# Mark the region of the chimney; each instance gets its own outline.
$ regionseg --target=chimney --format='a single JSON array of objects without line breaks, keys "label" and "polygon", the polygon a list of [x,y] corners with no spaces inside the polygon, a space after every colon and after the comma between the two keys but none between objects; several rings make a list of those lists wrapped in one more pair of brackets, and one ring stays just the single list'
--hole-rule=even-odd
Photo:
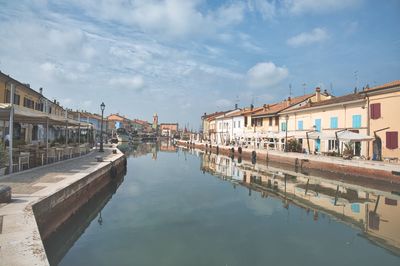
[{"label": "chimney", "polygon": [[320,102],[321,100],[321,90],[318,86],[315,91],[316,98],[316,102]]},{"label": "chimney", "polygon": [[289,96],[287,100],[287,106],[288,108],[291,104],[291,97]]},{"label": "chimney", "polygon": [[235,110],[238,109],[238,104],[236,102],[235,106]]},{"label": "chimney", "polygon": [[254,105],[252,103],[250,106],[250,110],[253,110],[254,109]]},{"label": "chimney", "polygon": [[56,99],[53,100],[54,104],[58,104],[57,103]]},{"label": "chimney", "polygon": [[267,110],[267,104],[263,104],[263,107],[264,111]]},{"label": "chimney", "polygon": [[43,88],[41,86],[39,89],[39,93],[42,94],[43,94]]},{"label": "chimney", "polygon": [[354,94],[357,94],[357,87],[355,87],[354,90]]}]

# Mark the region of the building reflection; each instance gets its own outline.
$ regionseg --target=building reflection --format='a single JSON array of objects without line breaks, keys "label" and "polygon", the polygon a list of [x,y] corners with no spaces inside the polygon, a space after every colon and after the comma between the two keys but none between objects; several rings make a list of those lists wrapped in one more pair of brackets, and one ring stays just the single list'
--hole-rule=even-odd
[{"label": "building reflection", "polygon": [[50,265],[57,265],[69,250],[85,231],[92,221],[96,219],[100,226],[107,221],[107,217],[102,216],[101,212],[103,208],[113,196],[123,181],[127,171],[121,173],[107,185],[98,192],[84,205],[75,213],[53,233],[43,240],[44,245]]},{"label": "building reflection", "polygon": [[[274,197],[282,200],[282,207],[288,209],[291,205],[295,205],[305,210],[308,214],[312,213],[314,221],[318,221],[321,216],[328,215],[340,221],[357,227],[362,231],[362,235],[377,245],[381,246],[390,251],[400,255],[400,218],[399,193],[392,193],[353,184],[348,184],[332,179],[310,176],[280,169],[265,165],[257,164],[220,155],[202,153],[201,170],[209,173],[223,180],[248,188],[250,197],[255,192],[260,194],[262,198]],[[391,191],[390,187],[386,190]]]},{"label": "building reflection", "polygon": [[148,154],[151,154],[153,160],[157,160],[158,156],[158,152],[172,152],[176,153],[177,149],[175,145],[170,141],[172,140],[163,140],[161,141],[144,143],[146,142],[136,143],[132,143],[128,144],[128,143],[120,145],[118,147],[126,156],[130,156],[135,158],[138,157],[144,156]]}]

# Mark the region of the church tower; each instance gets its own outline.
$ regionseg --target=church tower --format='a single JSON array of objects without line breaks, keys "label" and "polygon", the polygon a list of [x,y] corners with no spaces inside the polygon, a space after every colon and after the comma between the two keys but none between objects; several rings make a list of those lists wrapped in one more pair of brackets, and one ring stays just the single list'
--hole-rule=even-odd
[{"label": "church tower", "polygon": [[158,116],[156,112],[153,116],[153,123],[152,128],[155,130],[157,130],[158,126]]}]

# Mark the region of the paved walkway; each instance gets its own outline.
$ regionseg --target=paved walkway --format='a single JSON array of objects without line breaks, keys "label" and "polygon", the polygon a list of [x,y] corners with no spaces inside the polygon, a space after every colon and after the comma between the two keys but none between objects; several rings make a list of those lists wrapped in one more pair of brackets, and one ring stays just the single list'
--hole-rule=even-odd
[{"label": "paved walkway", "polygon": [[[93,151],[86,155],[76,158],[27,170],[10,175],[0,180],[0,185],[9,185],[12,189],[12,202],[8,204],[0,204],[0,265],[49,265],[32,209],[32,204],[56,192],[77,181],[91,173],[109,164],[111,160],[115,160],[123,155],[119,152],[113,155],[111,148],[105,148],[105,153],[100,153]],[[97,162],[95,157],[100,155],[104,157],[104,162]]]}]

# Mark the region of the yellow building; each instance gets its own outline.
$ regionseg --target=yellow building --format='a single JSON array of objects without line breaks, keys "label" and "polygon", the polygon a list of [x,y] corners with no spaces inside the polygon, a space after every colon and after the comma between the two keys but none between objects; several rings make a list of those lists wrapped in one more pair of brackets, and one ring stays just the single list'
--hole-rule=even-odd
[{"label": "yellow building", "polygon": [[[288,125],[287,129],[289,135],[299,139],[304,150],[308,150],[309,145],[311,152],[321,152],[323,153],[344,151],[346,142],[338,141],[336,133],[346,130],[365,136],[368,136],[368,114],[367,101],[364,95],[358,93],[354,93],[338,97],[336,97],[322,101],[315,102],[309,101],[306,105],[284,111],[280,113],[281,123],[286,124],[286,118]],[[355,141],[351,147],[354,155],[368,157],[368,141]],[[314,139],[306,141],[306,131],[310,134],[314,132]]]},{"label": "yellow building", "polygon": [[390,161],[395,160],[399,160],[400,156],[399,140],[400,124],[400,118],[398,117],[400,108],[400,79],[377,87],[366,89],[362,93],[367,99],[368,107],[369,125],[368,134],[376,137],[369,150],[370,157],[375,160],[385,160]]},{"label": "yellow building", "polygon": [[253,127],[254,132],[262,133],[285,131],[285,127],[284,120],[280,114],[282,111],[299,107],[304,106],[309,102],[314,103],[323,101],[332,97],[326,92],[321,92],[320,88],[316,88],[315,93],[305,95],[292,98],[290,97],[280,102],[271,104],[264,104],[262,108],[255,112],[251,116],[251,122],[250,126]]},{"label": "yellow building", "polygon": [[[59,121],[65,117],[65,111],[56,100],[51,101],[43,95],[43,89],[40,88],[39,92],[32,89],[29,84],[24,84],[5,74],[0,71],[0,104],[4,104],[6,105],[10,103],[11,95],[11,84],[15,84],[14,99],[14,105],[18,106],[19,110],[23,110],[28,113],[44,113],[49,114],[56,119],[59,117]],[[19,121],[14,121],[14,139],[21,144],[25,143],[40,142],[44,140],[44,129],[43,125],[39,124],[20,123]],[[4,140],[8,132],[8,120],[4,121],[0,121],[0,135]],[[55,128],[51,127],[49,130],[49,139],[55,138],[59,132]]]}]

